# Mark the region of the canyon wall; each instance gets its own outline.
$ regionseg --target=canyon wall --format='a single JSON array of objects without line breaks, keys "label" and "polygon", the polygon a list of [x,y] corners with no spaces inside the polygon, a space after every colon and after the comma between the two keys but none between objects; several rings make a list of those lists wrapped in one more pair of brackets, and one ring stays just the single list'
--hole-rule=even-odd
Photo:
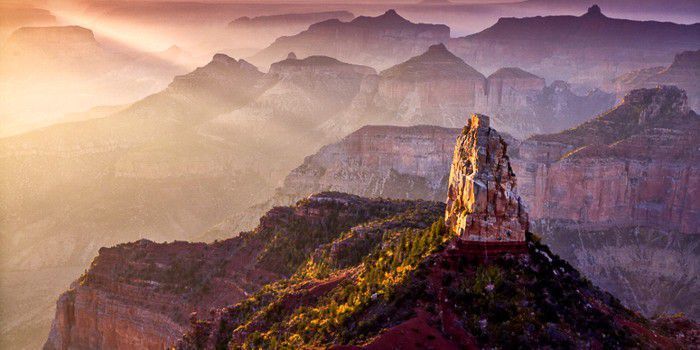
[{"label": "canyon wall", "polygon": [[690,150],[697,149],[700,118],[690,109],[685,92],[675,87],[635,90],[626,96],[623,103],[599,117],[570,130],[557,134],[535,136],[521,143],[514,161],[516,169],[520,168],[521,192],[528,200],[533,218],[552,220],[573,225],[581,229],[593,229],[639,225],[693,234],[697,234],[700,221],[700,204],[695,200],[700,182],[699,154]]}]

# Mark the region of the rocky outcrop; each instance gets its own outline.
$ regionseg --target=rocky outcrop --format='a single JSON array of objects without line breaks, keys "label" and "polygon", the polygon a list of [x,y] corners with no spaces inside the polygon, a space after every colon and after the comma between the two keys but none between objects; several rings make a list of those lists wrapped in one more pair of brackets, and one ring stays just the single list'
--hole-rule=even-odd
[{"label": "rocky outcrop", "polygon": [[345,62],[370,66],[376,69],[384,69],[408,59],[422,52],[431,45],[449,40],[450,34],[450,28],[444,25],[413,23],[401,17],[392,9],[382,15],[375,17],[360,16],[348,22],[333,19],[313,24],[306,30],[296,35],[278,38],[273,44],[251,57],[252,62],[261,67],[265,67],[285,57],[288,52],[292,51],[301,56],[323,55],[333,57]]},{"label": "rocky outcrop", "polygon": [[516,189],[516,179],[507,156],[507,144],[494,129],[490,128],[489,117],[481,115],[472,115],[456,142],[448,186],[447,204],[445,218],[446,226],[463,240],[482,242],[524,242],[528,226],[528,217]]},{"label": "rocky outcrop", "polygon": [[[519,177],[519,193],[529,205],[532,220],[567,221],[579,228],[610,227],[640,224],[695,234],[697,210],[691,196],[684,195],[687,190],[694,191],[697,186],[694,152],[688,152],[697,145],[693,135],[697,127],[697,115],[690,110],[684,92],[669,87],[636,91],[628,95],[623,103],[599,117],[568,131],[557,134],[535,136],[522,142],[509,139],[511,163]],[[448,173],[447,157],[432,157],[437,150],[441,150],[459,133],[454,129],[419,127],[410,128],[392,127],[365,127],[338,144],[326,146],[318,154],[308,157],[302,166],[291,173],[278,193],[287,198],[307,195],[313,191],[332,189],[373,196],[377,195],[403,198],[403,192],[393,191],[391,172],[418,180],[411,182],[431,184],[422,191],[410,191],[424,198],[439,198],[442,192],[438,185]],[[384,183],[380,187],[366,184]],[[429,154],[427,158],[416,155]]]},{"label": "rocky outcrop", "polygon": [[604,15],[598,6],[593,6],[582,16],[542,16],[523,18],[502,18],[494,25],[478,33],[452,40],[447,44],[454,53],[481,71],[494,71],[501,67],[516,66],[543,77],[549,81],[563,79],[583,88],[592,89],[630,70],[667,64],[678,51],[696,50],[700,43],[700,24],[682,25],[669,22],[637,21],[611,18]]},{"label": "rocky outcrop", "polygon": [[[335,193],[321,193],[300,202],[295,206],[275,208],[262,217],[257,228],[236,238],[210,244],[178,242],[160,244],[145,240],[101,249],[91,266],[58,300],[56,314],[50,335],[43,349],[93,349],[97,348],[120,349],[161,349],[172,345],[186,328],[192,311],[207,314],[210,309],[235,303],[246,298],[266,284],[289,276],[318,245],[326,243],[352,227],[405,212],[432,206],[426,203],[419,203],[365,199],[354,196]],[[432,204],[436,213],[442,207],[437,204]]]},{"label": "rocky outcrop", "polygon": [[697,111],[700,110],[700,50],[696,51],[686,51],[676,55],[671,65],[667,67],[657,67],[642,69],[625,74],[613,80],[608,88],[613,91],[621,98],[630,91],[634,89],[645,88],[653,88],[660,85],[671,85],[676,86],[684,90],[688,96],[689,104],[692,109]]}]

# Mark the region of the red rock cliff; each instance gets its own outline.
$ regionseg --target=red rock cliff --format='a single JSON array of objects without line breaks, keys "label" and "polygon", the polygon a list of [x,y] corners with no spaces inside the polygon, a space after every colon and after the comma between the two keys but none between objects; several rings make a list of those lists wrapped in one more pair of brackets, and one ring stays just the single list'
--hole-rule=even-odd
[{"label": "red rock cliff", "polygon": [[639,225],[696,234],[700,225],[700,204],[697,200],[700,189],[700,160],[697,150],[699,146],[700,117],[689,109],[685,92],[673,87],[636,90],[627,95],[620,105],[608,112],[576,128],[557,134],[536,136],[523,142],[513,163],[520,180],[520,193],[529,205],[531,217],[536,220],[554,220],[585,228],[623,227]]}]

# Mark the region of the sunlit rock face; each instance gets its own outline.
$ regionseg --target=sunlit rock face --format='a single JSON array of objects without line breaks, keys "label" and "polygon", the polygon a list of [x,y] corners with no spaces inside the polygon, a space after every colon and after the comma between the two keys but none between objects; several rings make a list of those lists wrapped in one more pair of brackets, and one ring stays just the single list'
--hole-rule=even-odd
[{"label": "sunlit rock face", "polygon": [[682,25],[668,22],[638,21],[606,17],[598,6],[593,6],[582,16],[541,16],[525,18],[500,18],[496,24],[478,33],[450,40],[448,46],[455,54],[481,71],[494,71],[501,67],[516,66],[552,81],[558,79],[563,79],[580,87],[593,88],[631,70],[668,64],[676,53],[686,50],[696,50],[700,45],[700,24]]},{"label": "sunlit rock face", "polygon": [[446,171],[452,162],[451,152],[458,130],[431,126],[398,127],[388,126],[367,126],[349,135],[337,143],[325,146],[315,154],[306,158],[303,164],[290,173],[276,195],[282,198],[300,198],[319,191],[331,190],[356,194],[368,197],[384,197],[406,199],[420,199],[443,200],[448,175]]},{"label": "sunlit rock face", "polygon": [[511,168],[507,152],[507,145],[497,132],[489,127],[489,118],[482,115],[473,115],[457,140],[450,172],[445,220],[447,227],[466,241],[493,242],[524,242],[528,226],[528,216],[516,192],[516,178]]},{"label": "sunlit rock face", "polygon": [[576,266],[596,284],[603,287],[621,299],[623,303],[648,315],[682,312],[696,319],[700,316],[699,308],[686,302],[697,299],[700,286],[695,276],[700,268],[700,262],[697,258],[700,245],[700,209],[697,199],[700,188],[700,160],[696,150],[700,149],[700,117],[689,109],[685,94],[677,88],[663,87],[631,91],[616,108],[576,128],[561,133],[536,136],[522,142],[511,159],[519,181],[519,190],[529,207],[534,231],[542,234],[553,250]]},{"label": "sunlit rock face", "polygon": [[653,88],[659,85],[671,85],[676,86],[684,90],[687,94],[690,107],[696,111],[700,111],[700,50],[695,51],[686,51],[676,55],[671,65],[667,67],[655,67],[634,71],[623,75],[613,80],[610,85],[609,89],[613,90],[621,98],[631,90],[641,88]]},{"label": "sunlit rock face", "polygon": [[265,67],[285,57],[289,51],[293,51],[301,57],[316,55],[323,55],[330,56],[349,63],[367,65],[377,69],[384,69],[401,62],[424,51],[431,45],[449,40],[450,28],[444,25],[413,23],[400,16],[393,9],[377,17],[360,16],[347,23],[336,19],[328,20],[311,25],[308,29],[296,35],[278,38],[274,43],[251,58],[252,62],[261,67]]}]

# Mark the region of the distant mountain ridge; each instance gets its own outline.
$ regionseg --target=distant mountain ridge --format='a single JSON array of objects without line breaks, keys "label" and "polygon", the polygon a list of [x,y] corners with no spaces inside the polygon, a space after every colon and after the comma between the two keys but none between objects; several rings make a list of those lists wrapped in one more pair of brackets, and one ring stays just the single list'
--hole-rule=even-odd
[{"label": "distant mountain ridge", "polygon": [[684,25],[662,22],[625,20],[606,17],[598,6],[594,4],[583,16],[553,16],[521,18],[502,18],[493,26],[475,34],[450,40],[448,46],[458,56],[483,71],[491,71],[504,66],[517,66],[550,80],[562,79],[588,87],[600,86],[602,82],[633,69],[637,69],[669,61],[677,52],[697,49],[700,45],[700,24]]},{"label": "distant mountain ridge", "polygon": [[[411,23],[392,10],[378,17],[359,17],[349,22],[330,20],[311,25],[306,31],[293,36],[282,38],[250,58],[252,62],[264,67],[292,51],[302,56],[327,55],[351,63],[367,65],[382,70],[418,54],[431,45],[443,43],[458,56],[481,72],[492,72],[502,67],[515,66],[542,77],[548,81],[567,80],[582,91],[598,87],[603,83],[628,71],[670,61],[675,53],[686,50],[696,50],[700,45],[700,23],[687,25],[666,22],[638,21],[606,17],[599,6],[593,4],[583,16],[543,16],[524,18],[500,18],[496,24],[478,33],[458,38],[450,38],[449,27]],[[339,36],[343,38],[343,47],[337,44]]]},{"label": "distant mountain ridge", "polygon": [[686,91],[691,108],[697,111],[700,110],[700,50],[695,51],[687,51],[679,53],[675,56],[673,62],[667,67],[654,67],[630,72],[614,79],[610,84],[609,89],[615,91],[620,97],[632,89],[641,88],[651,88],[661,85],[674,85]]},{"label": "distant mountain ridge", "polygon": [[375,102],[378,113],[386,114],[386,123],[402,125],[429,124],[451,127],[458,125],[462,115],[474,112],[479,112],[492,115],[492,123],[501,130],[520,138],[536,133],[542,133],[571,127],[611,106],[613,102],[612,96],[599,90],[594,90],[583,96],[575,95],[568,84],[562,81],[556,81],[547,86],[544,79],[517,68],[503,68],[486,77],[447,49],[442,43],[432,46],[423,54],[381,72]]},{"label": "distant mountain ridge", "polygon": [[279,37],[293,35],[303,31],[313,24],[324,21],[334,19],[345,21],[350,21],[355,17],[353,13],[346,11],[327,11],[321,12],[292,13],[251,17],[246,16],[238,18],[227,24],[227,37],[219,39],[225,41],[233,41],[228,45],[236,45],[242,47],[247,45],[251,47],[259,49],[271,44]]},{"label": "distant mountain ridge", "polygon": [[295,13],[251,17],[243,16],[229,23],[229,26],[233,27],[243,25],[247,26],[252,25],[265,26],[294,23],[304,23],[314,21],[318,22],[330,19],[347,20],[351,20],[354,16],[351,12],[345,11],[329,11],[325,12]]},{"label": "distant mountain ridge", "polygon": [[410,22],[399,15],[392,9],[379,16],[375,17],[360,16],[348,22],[333,19],[313,24],[305,31],[293,36],[279,38],[271,45],[250,58],[251,62],[262,67],[266,66],[285,57],[289,51],[301,56],[321,55],[330,56],[349,63],[366,65],[379,69],[386,68],[403,61],[424,51],[431,45],[448,40],[450,35],[449,27],[442,25],[415,23]]}]

